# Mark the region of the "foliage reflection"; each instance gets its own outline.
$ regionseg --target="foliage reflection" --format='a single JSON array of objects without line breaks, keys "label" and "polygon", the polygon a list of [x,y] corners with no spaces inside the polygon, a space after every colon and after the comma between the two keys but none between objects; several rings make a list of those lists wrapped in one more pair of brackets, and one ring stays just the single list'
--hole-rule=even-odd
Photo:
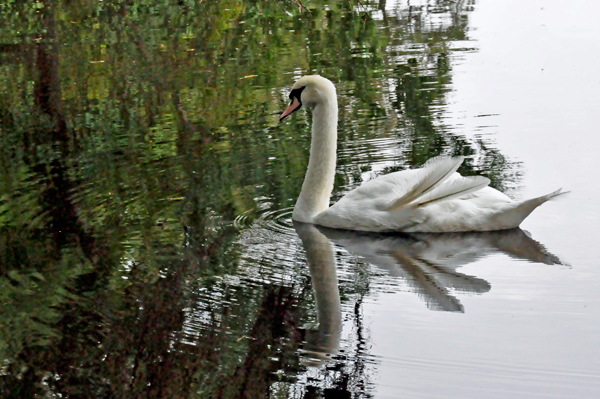
[{"label": "foliage reflection", "polygon": [[[362,355],[364,341],[360,319],[360,300],[369,289],[369,270],[356,270],[354,284],[340,284],[341,302],[354,309],[357,350],[354,355],[337,354],[337,366],[324,370],[323,384],[314,387],[300,377],[309,372],[297,353],[307,336],[302,322],[311,318],[314,306],[310,275],[301,254],[286,260],[303,266],[287,270],[287,279],[251,279],[241,271],[249,260],[268,275],[282,266],[266,257],[260,260],[247,257],[248,247],[239,244],[239,236],[255,220],[291,205],[298,194],[308,158],[308,115],[279,126],[276,119],[285,102],[284,92],[299,74],[320,73],[337,82],[341,99],[340,144],[336,194],[358,185],[368,175],[415,166],[442,152],[468,156],[462,174],[479,173],[489,176],[497,188],[510,188],[519,181],[515,165],[486,143],[470,141],[444,127],[440,117],[451,74],[450,42],[466,39],[466,10],[460,1],[430,0],[427,7],[391,6],[385,2],[311,1],[305,11],[296,10],[296,2],[248,0],[200,1],[183,0],[147,1],[42,0],[35,2],[6,2],[0,6],[3,29],[0,33],[0,290],[1,302],[0,323],[1,395],[9,397],[53,396],[110,398],[119,397],[332,397],[338,393],[366,397],[373,394]],[[352,365],[352,372],[341,372],[338,365]],[[440,23],[425,23],[434,16]]]}]

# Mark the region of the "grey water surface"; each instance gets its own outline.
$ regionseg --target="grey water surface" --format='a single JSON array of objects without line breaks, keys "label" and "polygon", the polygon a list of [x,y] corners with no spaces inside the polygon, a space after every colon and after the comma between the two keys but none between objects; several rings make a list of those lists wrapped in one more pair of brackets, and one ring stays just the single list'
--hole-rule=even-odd
[{"label": "grey water surface", "polygon": [[[246,0],[200,1],[49,1],[4,3],[0,11],[0,397],[191,398],[597,398],[600,391],[600,256],[597,251],[600,189],[597,156],[599,127],[600,5],[592,1],[531,0],[309,1]],[[539,196],[561,188],[572,192],[538,208],[518,229],[496,232],[449,234],[372,234],[333,230],[291,221],[291,214],[308,163],[311,116],[303,110],[279,124],[291,86],[300,75],[318,73],[336,83],[340,107],[337,173],[332,202],[361,183],[385,173],[415,167],[440,154],[466,156],[461,174],[488,176],[492,186],[517,199]]]}]

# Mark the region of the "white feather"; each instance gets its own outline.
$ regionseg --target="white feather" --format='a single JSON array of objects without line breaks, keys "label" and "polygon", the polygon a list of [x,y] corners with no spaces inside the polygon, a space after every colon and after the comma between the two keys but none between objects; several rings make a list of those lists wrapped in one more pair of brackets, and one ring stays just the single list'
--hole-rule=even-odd
[{"label": "white feather", "polygon": [[399,209],[415,201],[420,197],[429,193],[437,188],[455,172],[463,162],[464,157],[459,157],[453,158],[441,156],[429,159],[418,173],[415,184],[402,196],[391,203],[387,208],[388,211]]},{"label": "white feather", "polygon": [[410,205],[422,206],[445,200],[446,201],[465,196],[471,193],[479,190],[489,185],[490,181],[488,178],[481,176],[474,176],[464,177],[456,173],[456,178],[451,181],[446,180],[444,183],[434,188],[432,191],[421,197]]}]

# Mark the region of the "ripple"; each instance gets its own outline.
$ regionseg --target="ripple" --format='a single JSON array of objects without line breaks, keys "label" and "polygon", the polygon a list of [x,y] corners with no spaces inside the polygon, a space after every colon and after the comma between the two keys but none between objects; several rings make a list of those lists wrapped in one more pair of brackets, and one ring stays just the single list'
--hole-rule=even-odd
[{"label": "ripple", "polygon": [[240,230],[246,228],[250,227],[252,224],[253,220],[251,216],[253,210],[249,210],[239,215],[235,218],[233,223],[235,228]]},{"label": "ripple", "polygon": [[[271,210],[266,210],[252,223],[250,227],[243,230],[237,242],[243,248],[238,271],[238,275],[246,281],[283,284],[291,287],[297,285],[297,278],[307,274],[301,241],[295,231],[291,217],[293,208],[289,207],[283,209]],[[247,215],[242,215],[238,223],[248,223]]]},{"label": "ripple", "polygon": [[256,220],[255,225],[265,228],[268,230],[280,233],[286,235],[290,235],[297,237],[296,233],[293,226],[293,222],[291,217],[293,210],[293,206],[281,209],[268,211],[261,214],[261,216]]}]

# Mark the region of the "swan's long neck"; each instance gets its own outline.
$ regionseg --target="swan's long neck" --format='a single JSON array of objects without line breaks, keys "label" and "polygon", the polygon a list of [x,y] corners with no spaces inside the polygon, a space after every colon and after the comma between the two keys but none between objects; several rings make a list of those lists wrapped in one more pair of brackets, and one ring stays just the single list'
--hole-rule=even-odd
[{"label": "swan's long neck", "polygon": [[309,163],[300,195],[294,208],[292,219],[302,222],[312,223],[314,217],[329,207],[329,201],[333,186],[335,174],[336,162],[337,130],[338,114],[337,99],[334,94],[328,101],[318,104],[313,111],[312,137]]}]

